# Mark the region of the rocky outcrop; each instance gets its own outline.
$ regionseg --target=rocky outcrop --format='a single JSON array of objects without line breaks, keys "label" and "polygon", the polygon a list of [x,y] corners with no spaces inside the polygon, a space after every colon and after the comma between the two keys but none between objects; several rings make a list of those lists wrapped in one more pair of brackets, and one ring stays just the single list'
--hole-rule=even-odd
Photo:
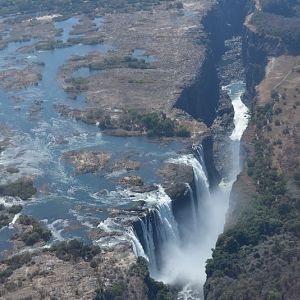
[{"label": "rocky outcrop", "polygon": [[175,201],[181,197],[183,189],[184,191],[185,189],[185,184],[187,183],[192,184],[194,179],[193,170],[191,166],[189,166],[181,164],[167,163],[158,171],[158,175],[163,176],[163,186],[166,192],[169,196],[169,197]]},{"label": "rocky outcrop", "polygon": [[207,174],[210,186],[210,189],[214,189],[219,183],[221,179],[220,173],[217,169],[215,164],[216,160],[214,156],[214,149],[216,146],[216,142],[214,146],[214,142],[213,139],[215,139],[215,136],[208,136],[204,138],[202,142],[203,152],[206,170],[207,170]]},{"label": "rocky outcrop", "polygon": [[139,176],[134,175],[130,176],[126,176],[120,179],[120,183],[124,185],[132,186],[136,187],[140,187],[144,185],[144,183],[141,177]]},{"label": "rocky outcrop", "polygon": [[25,178],[13,183],[9,183],[0,186],[0,195],[3,196],[7,196],[20,197],[21,199],[26,200],[33,196],[36,192],[37,191],[33,184],[33,180],[26,178]]},{"label": "rocky outcrop", "polygon": [[175,107],[179,108],[185,111],[195,118],[204,121],[207,125],[211,125],[215,117],[215,112],[218,102],[219,97],[218,90],[218,80],[214,64],[212,57],[212,55],[209,51],[206,55],[206,59],[204,64],[202,65],[197,78],[193,84],[185,88],[178,99],[176,103]]},{"label": "rocky outcrop", "polygon": [[85,173],[94,172],[99,169],[103,169],[107,164],[111,158],[111,154],[109,153],[104,152],[84,151],[82,149],[82,151],[75,152],[77,151],[72,151],[64,153],[64,159],[70,160],[74,165],[77,173]]},{"label": "rocky outcrop", "polygon": [[[61,260],[52,252],[48,251],[27,256],[21,259],[16,257],[6,262],[0,263],[0,270],[15,269],[12,273],[6,280],[6,284],[0,286],[0,296],[4,299],[16,299],[20,298],[43,299],[51,298],[66,299],[101,299],[100,294],[107,295],[111,294],[113,298],[118,296],[122,299],[147,299],[147,295],[144,283],[144,278],[147,274],[140,274],[138,268],[134,267],[136,259],[132,253],[130,245],[117,247],[114,251],[103,251],[95,256],[91,261],[85,259],[79,258],[67,260]],[[98,294],[99,298],[95,298]]]}]

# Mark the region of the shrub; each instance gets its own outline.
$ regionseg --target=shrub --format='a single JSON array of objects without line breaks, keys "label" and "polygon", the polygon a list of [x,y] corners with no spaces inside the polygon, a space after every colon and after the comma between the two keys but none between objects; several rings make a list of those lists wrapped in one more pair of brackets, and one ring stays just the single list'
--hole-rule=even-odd
[{"label": "shrub", "polygon": [[41,239],[40,235],[36,232],[33,232],[29,234],[24,237],[23,240],[24,241],[26,245],[30,245],[31,246],[40,241]]},{"label": "shrub", "polygon": [[31,257],[29,253],[24,253],[26,254],[17,255],[13,256],[7,260],[5,261],[8,266],[12,269],[14,270],[19,268],[31,261]]},{"label": "shrub", "polygon": [[95,300],[109,300],[120,299],[124,299],[124,297],[122,297],[127,288],[125,284],[123,283],[117,283],[112,286],[108,288],[105,290],[101,289],[97,289],[96,292],[96,296],[92,299]]},{"label": "shrub", "polygon": [[299,170],[295,172],[293,176],[294,179],[297,184],[300,184],[300,170]]},{"label": "shrub", "polygon": [[9,268],[6,269],[2,271],[0,271],[0,283],[4,283],[6,279],[12,275],[13,274],[13,270]]},{"label": "shrub", "polygon": [[12,275],[14,270],[15,270],[22,267],[24,265],[31,261],[31,257],[30,254],[26,253],[25,254],[13,256],[5,261],[4,262],[7,266],[6,270],[0,271],[0,282],[3,283],[4,283],[6,279]]},{"label": "shrub", "polygon": [[90,265],[92,268],[96,268],[97,266],[98,265],[96,260],[94,259],[92,259],[90,263]]},{"label": "shrub", "polygon": [[279,99],[279,95],[277,91],[273,90],[271,92],[271,98],[274,100]]},{"label": "shrub", "polygon": [[281,203],[280,205],[279,203],[278,210],[279,214],[284,215],[288,215],[292,209],[292,207],[287,203]]},{"label": "shrub", "polygon": [[35,221],[36,220],[32,217],[27,215],[21,215],[18,220],[20,224],[27,225],[32,225]]},{"label": "shrub", "polygon": [[9,213],[14,214],[18,214],[22,209],[23,208],[22,205],[14,205],[10,207],[8,211]]},{"label": "shrub", "polygon": [[285,135],[289,134],[289,128],[284,128],[282,132],[283,132],[284,136]]},{"label": "shrub", "polygon": [[5,215],[1,214],[0,217],[0,228],[5,227],[3,226],[8,226],[10,221],[8,215]]},{"label": "shrub", "polygon": [[177,9],[183,9],[183,3],[181,2],[176,2],[176,4],[175,4]]},{"label": "shrub", "polygon": [[83,242],[76,239],[72,239],[74,240],[64,241],[60,242],[52,246],[51,250],[54,251],[59,259],[67,261],[72,259],[76,260],[78,258],[82,258],[86,261],[91,261],[93,257],[99,253],[100,253],[100,249],[98,246],[90,245],[92,246],[84,245]]},{"label": "shrub", "polygon": [[275,109],[274,113],[277,115],[280,115],[278,114],[282,113],[282,108],[279,107]]},{"label": "shrub", "polygon": [[176,130],[176,136],[181,137],[190,137],[191,135],[190,131],[186,128],[183,126],[179,126]]},{"label": "shrub", "polygon": [[286,228],[284,229],[292,233],[299,238],[300,236],[300,220],[298,219],[294,219],[290,220],[286,223],[284,227]]},{"label": "shrub", "polygon": [[268,291],[266,297],[267,300],[281,300],[282,298],[281,293],[277,291]]},{"label": "shrub", "polygon": [[169,118],[163,113],[153,112],[144,114],[140,114],[135,111],[129,111],[123,118],[122,125],[125,130],[130,130],[134,129],[135,130],[139,129],[141,131],[146,131],[148,137],[172,137],[175,135],[183,137],[190,137],[190,132],[183,126],[178,125],[177,122]]},{"label": "shrub", "polygon": [[45,227],[44,225],[40,223],[32,217],[27,215],[23,215],[19,217],[19,222],[24,225],[32,225],[33,227],[32,231],[30,233],[26,233],[22,236],[22,240],[24,241],[26,245],[30,245],[31,246],[38,242],[42,240],[46,242],[50,240],[52,236],[52,234],[50,230],[46,228]]}]

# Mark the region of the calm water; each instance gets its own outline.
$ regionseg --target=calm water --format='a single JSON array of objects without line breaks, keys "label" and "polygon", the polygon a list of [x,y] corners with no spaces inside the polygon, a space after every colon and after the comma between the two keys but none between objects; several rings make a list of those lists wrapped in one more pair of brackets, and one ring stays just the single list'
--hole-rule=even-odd
[{"label": "calm water", "polygon": [[[5,168],[13,166],[21,170],[16,174],[2,173],[0,182],[14,181],[25,176],[35,176],[35,185],[39,191],[31,201],[26,202],[23,212],[44,221],[53,231],[55,239],[74,237],[80,237],[88,239],[88,231],[95,226],[93,220],[105,220],[108,216],[107,208],[127,208],[133,205],[132,199],[128,193],[124,193],[123,188],[118,185],[118,179],[123,176],[130,175],[140,175],[147,184],[160,182],[155,172],[166,159],[177,156],[177,152],[184,146],[177,142],[164,144],[155,142],[143,137],[120,138],[103,135],[97,127],[61,117],[54,109],[54,104],[65,104],[71,107],[80,107],[84,105],[84,94],[73,101],[62,89],[56,79],[60,67],[73,55],[85,55],[93,50],[103,53],[114,50],[112,45],[103,44],[97,45],[77,45],[67,48],[36,52],[30,54],[22,54],[15,51],[20,47],[36,42],[32,41],[24,43],[10,43],[8,48],[0,52],[0,70],[6,70],[8,63],[11,68],[19,68],[27,63],[42,62],[46,65],[41,69],[42,79],[38,85],[17,91],[9,91],[0,90],[0,125],[11,129],[10,135],[13,145],[0,154],[0,162]],[[111,152],[113,160],[126,157],[141,163],[141,168],[136,171],[128,172],[124,170],[110,174],[106,174],[100,171],[95,174],[76,175],[72,166],[62,158],[63,152],[81,149]],[[77,24],[78,20],[74,17],[55,24],[58,29],[63,27],[64,31],[59,39],[66,40],[73,25]],[[10,248],[7,239],[15,230],[6,228],[0,231],[1,250]],[[31,118],[30,111],[34,102],[39,104],[41,109],[37,114],[37,118]],[[132,56],[139,58],[144,58],[144,52],[136,49]],[[102,18],[96,18],[96,25],[101,28]],[[147,56],[146,61],[154,60],[154,57]],[[6,136],[0,133],[1,140]],[[90,76],[84,72],[84,76]]]}]

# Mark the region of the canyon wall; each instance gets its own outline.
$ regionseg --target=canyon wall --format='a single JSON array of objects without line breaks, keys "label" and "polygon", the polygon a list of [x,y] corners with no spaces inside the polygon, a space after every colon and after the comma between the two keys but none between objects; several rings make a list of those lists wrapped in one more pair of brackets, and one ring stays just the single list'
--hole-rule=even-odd
[{"label": "canyon wall", "polygon": [[[230,207],[227,217],[224,233],[220,235],[213,253],[212,259],[208,261],[206,268],[207,278],[205,286],[205,299],[297,299],[299,292],[299,263],[300,257],[297,253],[299,248],[299,232],[297,228],[300,219],[299,210],[299,183],[297,179],[299,164],[299,142],[299,117],[298,92],[300,84],[299,69],[299,56],[291,42],[289,43],[274,30],[274,34],[270,34],[273,27],[277,26],[272,16],[266,14],[267,29],[260,27],[256,27],[257,23],[252,23],[252,14],[245,19],[243,34],[243,58],[245,69],[247,91],[245,101],[252,110],[252,116],[247,129],[243,135],[241,153],[243,160],[243,169],[232,189],[230,201]],[[290,156],[286,153],[296,154]],[[269,35],[264,31],[269,30]],[[291,20],[281,19],[288,22]],[[257,9],[262,10],[258,5]]]}]

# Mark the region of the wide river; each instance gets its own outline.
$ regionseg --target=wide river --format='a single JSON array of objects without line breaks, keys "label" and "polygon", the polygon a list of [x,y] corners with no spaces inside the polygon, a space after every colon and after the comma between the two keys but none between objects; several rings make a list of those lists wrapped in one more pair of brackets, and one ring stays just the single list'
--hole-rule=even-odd
[{"label": "wide river", "polygon": [[[38,85],[12,91],[0,90],[0,126],[5,129],[0,132],[0,141],[9,135],[12,144],[0,156],[1,174],[0,183],[13,182],[22,177],[34,177],[34,183],[39,192],[31,200],[22,202],[24,206],[22,213],[31,215],[44,222],[53,231],[54,240],[73,237],[79,237],[90,241],[88,232],[96,226],[94,221],[104,221],[108,216],[108,208],[127,208],[134,205],[131,195],[120,186],[118,181],[122,176],[131,175],[141,176],[146,184],[158,183],[161,179],[155,174],[164,160],[177,157],[183,146],[180,142],[161,143],[144,137],[113,137],[102,134],[98,127],[63,117],[58,114],[54,108],[55,104],[64,104],[72,108],[79,108],[85,105],[84,93],[74,101],[60,86],[57,80],[57,75],[60,68],[66,61],[74,55],[85,55],[91,52],[101,52],[114,51],[114,46],[105,44],[91,45],[84,45],[80,44],[66,48],[23,54],[17,49],[34,43],[38,40],[33,40],[25,42],[10,43],[6,49],[0,51],[0,71],[21,68],[27,64],[40,63],[45,64],[41,71],[42,79]],[[64,153],[73,150],[87,150],[110,152],[113,160],[124,158],[140,162],[140,168],[135,171],[120,170],[112,173],[98,172],[91,174],[77,174],[71,164],[62,158]],[[8,239],[15,231],[11,225],[0,230],[0,251],[13,247]],[[65,21],[55,23],[56,27],[64,30],[60,39],[66,41],[73,26],[79,21],[75,18],[71,18]],[[38,117],[32,118],[30,112],[35,103],[41,103],[41,109],[38,113]],[[2,170],[15,166],[20,172],[11,174]],[[83,69],[78,71],[73,76],[89,76],[88,71]],[[141,58],[143,54],[143,49],[138,49],[133,52],[133,56]],[[101,31],[102,18],[98,18],[94,21]],[[6,203],[14,199],[3,197],[0,201]]]}]

